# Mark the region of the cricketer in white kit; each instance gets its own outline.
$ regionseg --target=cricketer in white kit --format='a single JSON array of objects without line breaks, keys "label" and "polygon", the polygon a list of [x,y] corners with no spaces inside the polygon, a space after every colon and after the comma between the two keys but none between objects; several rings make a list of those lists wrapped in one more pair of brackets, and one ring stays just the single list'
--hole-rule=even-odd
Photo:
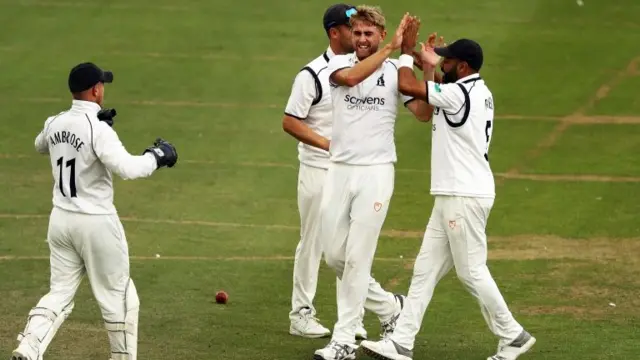
[{"label": "cricketer in white kit", "polygon": [[[493,95],[478,72],[483,64],[483,53],[479,44],[469,39],[461,39],[445,47],[434,47],[423,43],[421,55],[425,82],[418,81],[413,73],[412,66],[413,58],[403,54],[400,59],[399,84],[401,93],[425,99],[434,107],[431,162],[431,193],[436,199],[414,267],[414,272],[406,302],[395,331],[389,338],[376,342],[365,341],[361,345],[363,352],[377,359],[398,360],[410,360],[413,356],[414,342],[437,284],[454,266],[458,277],[472,296],[477,300],[488,327],[499,339],[497,353],[487,360],[514,360],[531,348],[536,341],[513,317],[487,267],[487,240],[485,229],[495,196],[495,184],[488,156],[494,122],[494,108]],[[434,83],[434,71],[443,56],[441,68],[444,73],[443,84]]]},{"label": "cricketer in white kit", "polygon": [[[349,18],[356,10],[354,6],[340,3],[331,6],[324,12],[323,25],[329,40],[329,46],[324,53],[307,64],[297,75],[294,80],[283,118],[283,130],[298,140],[299,167],[297,192],[300,221],[300,240],[295,251],[293,275],[292,307],[289,314],[290,322],[290,334],[310,338],[318,338],[330,335],[331,331],[322,325],[316,317],[316,310],[313,304],[317,288],[318,273],[322,255],[322,245],[320,237],[320,204],[327,171],[329,164],[329,146],[331,137],[332,115],[332,107],[327,69],[328,62],[337,54],[343,54],[353,51]],[[366,339],[367,334],[362,323],[363,309],[356,333],[357,338]],[[337,277],[336,295],[339,299],[340,281]]]},{"label": "cricketer in white kit", "polygon": [[173,145],[159,139],[139,157],[129,154],[112,128],[115,109],[101,109],[104,96],[104,84],[113,82],[113,72],[102,70],[93,63],[83,63],[74,67],[69,74],[68,85],[74,99],[71,108],[47,119],[42,130],[35,139],[35,149],[42,154],[49,154],[54,182],[51,214],[48,229],[47,239],[50,251],[50,290],[29,313],[25,329],[18,337],[19,344],[12,356],[11,360],[41,360],[57,331],[73,310],[75,294],[86,272],[92,289],[101,310],[109,340],[112,360],[135,360],[137,356],[137,338],[139,299],[129,269],[128,247],[124,231],[113,203],[112,172],[126,180],[150,176],[159,167],[171,167],[177,162],[177,153]]},{"label": "cricketer in white kit", "polygon": [[355,53],[334,56],[329,62],[327,71],[331,84],[331,96],[333,107],[333,125],[330,149],[330,163],[321,205],[322,235],[326,262],[342,280],[338,302],[338,318],[331,341],[323,348],[315,351],[314,360],[333,360],[354,359],[356,347],[354,333],[359,316],[363,307],[377,315],[381,323],[383,338],[392,333],[405,297],[384,290],[370,274],[379,235],[388,210],[394,187],[394,165],[396,161],[394,130],[399,100],[403,100],[409,110],[417,116],[428,116],[428,106],[426,102],[402,96],[397,89],[397,61],[388,58],[394,50],[399,49],[407,16],[403,18],[391,43],[378,50],[379,43],[385,38],[385,19],[378,7],[360,6],[350,19]]}]

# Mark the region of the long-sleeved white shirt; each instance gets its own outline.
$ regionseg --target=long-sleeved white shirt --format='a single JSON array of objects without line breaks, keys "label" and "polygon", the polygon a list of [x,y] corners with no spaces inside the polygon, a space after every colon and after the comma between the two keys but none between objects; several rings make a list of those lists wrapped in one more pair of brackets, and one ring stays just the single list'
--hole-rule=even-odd
[{"label": "long-sleeved white shirt", "polygon": [[131,155],[124,147],[115,131],[107,124],[99,120],[96,116],[101,106],[92,102],[73,100],[71,108],[47,119],[42,130],[35,139],[35,148],[40,153],[50,155],[54,183],[53,192],[53,206],[69,211],[90,214],[113,214],[117,212],[113,203],[113,189],[112,172],[126,180],[146,177],[152,174],[157,167],[156,158],[150,153],[140,156]]}]

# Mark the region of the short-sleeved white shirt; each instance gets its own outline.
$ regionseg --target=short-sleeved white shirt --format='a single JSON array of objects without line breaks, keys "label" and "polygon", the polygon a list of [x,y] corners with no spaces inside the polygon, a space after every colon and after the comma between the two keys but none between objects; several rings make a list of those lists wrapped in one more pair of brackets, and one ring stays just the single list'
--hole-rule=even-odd
[{"label": "short-sleeved white shirt", "polygon": [[[310,129],[331,141],[332,111],[331,97],[327,69],[328,61],[335,55],[330,47],[322,54],[306,65],[295,77],[285,110],[285,114],[304,122]],[[300,162],[310,166],[327,169],[329,162],[329,153],[316,147],[298,142],[298,157]]]},{"label": "short-sleeved white shirt", "polygon": [[35,149],[42,154],[49,154],[54,182],[52,202],[54,206],[69,211],[96,215],[117,213],[113,201],[113,188],[112,171],[126,179],[131,179],[149,176],[156,170],[157,162],[152,154],[133,156],[127,152],[115,131],[108,125],[96,118],[101,106],[92,102],[73,100],[71,108],[47,119],[42,130],[35,139]]},{"label": "short-sleeved white shirt", "polygon": [[494,123],[494,110],[492,94],[478,73],[458,80],[457,83],[439,84],[427,81],[428,103],[434,106],[431,160],[431,193],[435,195],[448,195],[495,198],[495,185],[488,154]]},{"label": "short-sleeved white shirt", "polygon": [[[406,103],[413,99],[400,94],[398,90],[397,77],[397,59],[387,59],[375,72],[362,82],[352,87],[331,84],[331,96],[333,107],[333,124],[332,139],[330,147],[331,161],[341,163],[356,165],[371,165],[389,163],[395,163],[397,159],[394,137],[394,129],[397,113],[399,99]],[[327,73],[329,75],[338,70],[354,66],[358,61],[356,53],[337,55],[330,60]]]}]

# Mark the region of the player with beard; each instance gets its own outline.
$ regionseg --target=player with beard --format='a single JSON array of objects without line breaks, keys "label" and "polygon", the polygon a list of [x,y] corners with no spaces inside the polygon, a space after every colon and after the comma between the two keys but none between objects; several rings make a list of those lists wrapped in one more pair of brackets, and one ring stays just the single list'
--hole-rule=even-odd
[{"label": "player with beard", "polygon": [[[417,80],[412,69],[414,59],[405,50],[400,58],[399,87],[402,94],[425,99],[434,107],[431,160],[431,193],[435,198],[433,210],[425,231],[422,245],[414,265],[414,272],[406,302],[394,333],[386,339],[376,342],[363,341],[361,345],[363,352],[378,360],[411,360],[416,337],[438,282],[454,267],[458,277],[468,291],[477,301],[489,329],[499,339],[497,353],[486,360],[515,360],[530,349],[537,341],[513,317],[487,266],[487,248],[486,225],[495,199],[495,185],[488,154],[492,135],[494,112],[493,95],[479,73],[483,63],[483,51],[478,43],[469,39],[461,39],[445,47],[434,47],[432,43],[435,38],[434,33],[426,44],[422,44],[421,61],[424,73],[424,81]],[[445,84],[434,83],[435,70],[440,61]]]}]

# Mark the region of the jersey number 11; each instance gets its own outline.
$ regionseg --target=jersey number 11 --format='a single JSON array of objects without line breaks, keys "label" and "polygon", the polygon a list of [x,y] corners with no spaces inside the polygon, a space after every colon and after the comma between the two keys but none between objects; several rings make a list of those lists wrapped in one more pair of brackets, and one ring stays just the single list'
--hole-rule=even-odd
[{"label": "jersey number 11", "polygon": [[[66,167],[70,169],[69,184],[70,192],[70,197],[77,197],[76,187],[75,180],[75,158],[66,161]],[[64,160],[62,156],[57,160],[57,164],[59,168],[59,189],[62,195],[66,197],[63,184],[63,166]]]}]

